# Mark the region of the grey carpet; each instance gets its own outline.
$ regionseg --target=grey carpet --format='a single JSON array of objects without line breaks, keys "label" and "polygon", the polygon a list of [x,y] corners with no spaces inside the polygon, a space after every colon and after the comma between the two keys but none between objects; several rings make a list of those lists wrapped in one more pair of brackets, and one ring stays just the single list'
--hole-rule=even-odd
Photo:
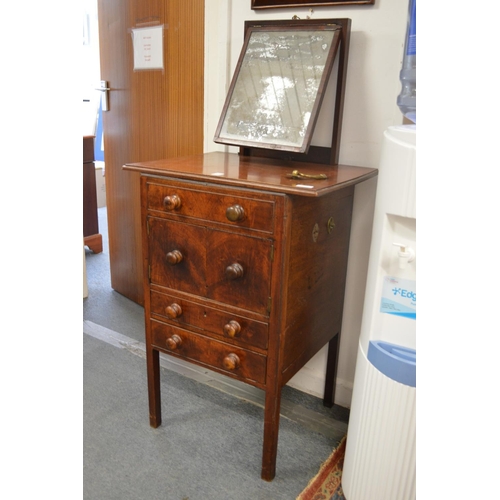
[{"label": "grey carpet", "polygon": [[163,425],[156,429],[149,427],[145,360],[123,348],[119,348],[84,334],[84,419],[84,498],[88,500],[178,500],[243,499],[288,500],[296,498],[339,441],[314,432],[286,418],[281,418],[276,478],[270,483],[260,480],[263,425],[263,410],[257,406],[168,370],[162,369],[162,401]]},{"label": "grey carpet", "polygon": [[[288,387],[283,388],[283,414],[280,427],[276,478],[270,483],[260,480],[263,427],[263,408],[256,402],[251,402],[170,369],[162,368],[162,402],[163,424],[157,430],[149,427],[145,360],[140,349],[132,349],[123,342],[110,343],[88,334],[83,334],[84,399],[83,430],[84,500],[224,500],[228,499],[263,500],[293,500],[303,489],[341,439],[348,417],[348,410],[336,406],[332,409],[324,408],[319,399]],[[105,229],[105,209],[99,209],[104,252],[95,255],[87,251],[87,268],[90,296],[84,300],[84,321],[97,324],[129,337],[132,342],[144,343],[143,309],[111,289]],[[326,429],[332,421],[329,432],[317,432],[311,422],[315,417],[320,424],[317,429]]]}]

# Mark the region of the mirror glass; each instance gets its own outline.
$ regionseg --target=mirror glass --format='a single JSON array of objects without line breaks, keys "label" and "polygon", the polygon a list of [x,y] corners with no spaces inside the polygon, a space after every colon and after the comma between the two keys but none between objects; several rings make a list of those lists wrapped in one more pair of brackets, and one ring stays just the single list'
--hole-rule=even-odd
[{"label": "mirror glass", "polygon": [[335,26],[322,28],[272,29],[249,28],[214,139],[215,142],[231,145],[279,149],[298,152],[307,152],[319,109],[338,45],[339,33]]}]

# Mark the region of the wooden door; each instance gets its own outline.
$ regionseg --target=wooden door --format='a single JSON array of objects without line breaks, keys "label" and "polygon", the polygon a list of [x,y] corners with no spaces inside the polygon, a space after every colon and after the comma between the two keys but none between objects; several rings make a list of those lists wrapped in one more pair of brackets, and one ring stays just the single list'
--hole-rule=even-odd
[{"label": "wooden door", "polygon": [[[140,226],[139,174],[123,171],[122,166],[126,163],[203,153],[204,0],[98,0],[101,74],[101,79],[107,81],[109,88],[109,111],[103,112],[105,171],[111,277],[112,288],[140,305],[144,303]],[[134,71],[131,29],[144,26],[146,22],[164,24],[164,70]]]}]

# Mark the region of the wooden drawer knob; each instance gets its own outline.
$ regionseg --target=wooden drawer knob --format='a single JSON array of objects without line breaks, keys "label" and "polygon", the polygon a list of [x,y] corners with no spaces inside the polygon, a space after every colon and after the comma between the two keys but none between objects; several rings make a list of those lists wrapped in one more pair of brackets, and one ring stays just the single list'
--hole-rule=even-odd
[{"label": "wooden drawer knob", "polygon": [[174,195],[170,195],[165,197],[164,200],[164,207],[168,210],[176,210],[180,208],[181,206],[181,200],[179,196],[175,194]]},{"label": "wooden drawer knob", "polygon": [[167,306],[165,310],[166,314],[170,319],[174,319],[182,315],[182,309],[180,305],[176,303],[172,303],[171,305]]},{"label": "wooden drawer knob", "polygon": [[173,337],[168,338],[166,342],[167,347],[171,350],[174,350],[178,348],[182,345],[182,339],[177,335],[175,334],[171,336]]},{"label": "wooden drawer knob", "polygon": [[181,262],[183,259],[182,253],[178,250],[174,250],[172,251],[167,253],[166,258],[167,262],[171,265],[175,265]]},{"label": "wooden drawer knob", "polygon": [[224,327],[224,333],[230,337],[233,338],[238,335],[241,330],[241,326],[240,325],[237,321],[233,320],[230,320]]},{"label": "wooden drawer knob", "polygon": [[239,263],[235,263],[230,265],[226,268],[225,273],[226,278],[231,279],[229,280],[234,280],[242,277],[244,273],[244,269]]},{"label": "wooden drawer knob", "polygon": [[240,360],[238,356],[234,353],[230,353],[224,358],[223,363],[224,367],[228,370],[234,370],[238,368],[240,364]]},{"label": "wooden drawer knob", "polygon": [[226,210],[226,215],[227,219],[233,222],[235,222],[243,220],[245,216],[245,213],[243,207],[239,205],[235,205],[228,207]]}]

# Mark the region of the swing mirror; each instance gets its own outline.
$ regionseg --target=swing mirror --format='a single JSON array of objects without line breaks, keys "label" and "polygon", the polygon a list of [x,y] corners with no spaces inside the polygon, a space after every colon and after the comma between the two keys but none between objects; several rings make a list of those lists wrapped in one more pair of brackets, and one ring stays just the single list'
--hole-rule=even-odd
[{"label": "swing mirror", "polygon": [[247,29],[244,43],[216,131],[214,141],[221,144],[289,151],[297,153],[307,153],[328,81],[338,49],[342,28],[335,24],[317,24],[310,26],[301,24],[297,26],[252,26]]}]

